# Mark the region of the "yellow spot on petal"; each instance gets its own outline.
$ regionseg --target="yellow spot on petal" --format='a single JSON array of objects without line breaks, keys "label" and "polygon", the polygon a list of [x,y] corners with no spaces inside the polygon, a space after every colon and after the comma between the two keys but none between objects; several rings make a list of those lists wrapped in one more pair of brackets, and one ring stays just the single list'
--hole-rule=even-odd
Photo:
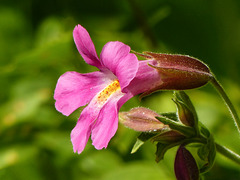
[{"label": "yellow spot on petal", "polygon": [[111,95],[117,91],[121,90],[120,85],[118,80],[115,80],[111,83],[100,92],[97,96],[97,100],[99,104],[103,105],[108,99]]}]

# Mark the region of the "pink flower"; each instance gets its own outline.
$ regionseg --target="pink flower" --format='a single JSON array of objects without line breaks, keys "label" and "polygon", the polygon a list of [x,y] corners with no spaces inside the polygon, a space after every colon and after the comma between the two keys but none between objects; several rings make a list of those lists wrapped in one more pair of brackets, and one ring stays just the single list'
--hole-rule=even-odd
[{"label": "pink flower", "polygon": [[94,45],[87,31],[80,24],[74,28],[73,34],[74,40],[78,50],[81,55],[87,64],[97,67],[100,71],[93,72],[85,74],[81,74],[77,72],[67,72],[60,77],[57,83],[54,95],[56,109],[65,115],[69,115],[79,107],[87,105],[82,111],[77,123],[71,133],[71,139],[73,146],[74,152],[81,153],[85,147],[88,140],[91,134],[92,143],[96,149],[106,148],[110,140],[114,135],[118,127],[118,111],[123,104],[132,97],[150,89],[158,84],[161,84],[161,80],[158,72],[155,68],[150,67],[147,63],[151,63],[156,60],[138,61],[137,57],[134,54],[130,53],[130,47],[118,41],[112,42],[108,42],[103,48],[99,58],[96,53]]}]

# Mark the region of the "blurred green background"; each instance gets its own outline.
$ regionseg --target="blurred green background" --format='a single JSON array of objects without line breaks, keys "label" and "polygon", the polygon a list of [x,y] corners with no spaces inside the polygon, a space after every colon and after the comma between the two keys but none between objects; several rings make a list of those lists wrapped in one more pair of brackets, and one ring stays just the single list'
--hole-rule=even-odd
[{"label": "blurred green background", "polygon": [[[77,71],[83,73],[96,70],[85,63],[79,54],[73,42],[72,31],[76,24],[82,24],[89,32],[99,54],[105,42],[118,40],[130,45],[132,49],[139,52],[146,51],[187,54],[199,58],[209,65],[222,83],[237,109],[239,114],[240,106],[240,70],[240,0],[234,0],[113,0],[81,0],[77,1],[47,0],[1,0],[0,5],[0,135],[0,180],[20,180],[31,179],[38,180],[47,179],[116,180],[120,179],[129,180],[151,180],[159,179],[170,180],[175,179],[173,165],[176,148],[171,149],[160,163],[155,163],[155,145],[147,142],[136,154],[129,154],[138,134],[120,125],[117,133],[110,143],[108,148],[100,151],[94,149],[90,141],[83,153],[79,155],[73,153],[70,137],[70,132],[75,125],[80,113],[80,109],[67,118],[55,110],[53,95],[56,83],[60,75],[67,71]],[[201,89],[187,91],[195,106],[200,119],[211,131],[218,142],[240,154],[240,140],[226,107],[211,85],[207,85]],[[158,92],[139,101],[137,97],[132,99],[121,108],[126,111],[135,106],[143,106],[151,108],[158,112],[175,111],[175,105],[171,100],[172,96],[171,92]],[[205,179],[228,180],[240,179],[240,167],[218,154],[213,169],[205,175]]]}]

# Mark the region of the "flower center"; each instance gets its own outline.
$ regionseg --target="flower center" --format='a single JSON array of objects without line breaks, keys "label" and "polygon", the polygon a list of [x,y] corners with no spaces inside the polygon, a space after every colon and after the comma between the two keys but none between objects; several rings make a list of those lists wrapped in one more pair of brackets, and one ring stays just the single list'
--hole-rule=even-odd
[{"label": "flower center", "polygon": [[118,80],[115,80],[111,83],[99,93],[97,97],[97,101],[102,105],[104,104],[113,93],[119,90],[120,90],[120,85]]}]

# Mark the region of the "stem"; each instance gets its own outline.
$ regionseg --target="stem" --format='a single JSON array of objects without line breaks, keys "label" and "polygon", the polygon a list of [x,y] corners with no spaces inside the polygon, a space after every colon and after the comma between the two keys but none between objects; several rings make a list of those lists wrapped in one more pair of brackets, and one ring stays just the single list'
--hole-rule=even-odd
[{"label": "stem", "polygon": [[219,143],[215,143],[216,147],[216,150],[221,154],[235,162],[240,165],[240,155],[239,155],[234,152],[223,146],[218,144]]},{"label": "stem", "polygon": [[213,85],[217,90],[225,102],[231,114],[236,126],[237,126],[238,131],[240,134],[240,120],[236,111],[232,103],[226,93],[221,85],[216,79],[214,76],[211,81]]}]

